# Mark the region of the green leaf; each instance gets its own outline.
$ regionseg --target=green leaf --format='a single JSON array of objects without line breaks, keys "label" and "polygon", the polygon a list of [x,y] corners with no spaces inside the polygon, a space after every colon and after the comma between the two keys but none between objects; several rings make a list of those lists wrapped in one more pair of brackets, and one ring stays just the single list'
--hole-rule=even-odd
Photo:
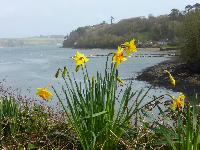
[{"label": "green leaf", "polygon": [[108,112],[106,111],[101,111],[103,112],[96,113],[91,116],[87,116],[82,119],[92,118],[102,115]]},{"label": "green leaf", "polygon": [[60,68],[59,68],[56,73],[55,76],[57,79],[58,77],[60,72]]},{"label": "green leaf", "polygon": [[33,144],[28,144],[28,149],[30,150],[36,148]]},{"label": "green leaf", "polygon": [[76,66],[75,72],[76,71],[77,73],[80,67],[80,65]]},{"label": "green leaf", "polygon": [[63,70],[62,75],[64,77],[66,77],[67,71],[66,65]]}]

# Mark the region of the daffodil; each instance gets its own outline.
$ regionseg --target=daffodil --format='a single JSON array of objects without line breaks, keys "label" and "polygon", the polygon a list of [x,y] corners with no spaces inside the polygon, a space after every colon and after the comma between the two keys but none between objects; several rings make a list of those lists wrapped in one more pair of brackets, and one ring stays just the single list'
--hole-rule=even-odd
[{"label": "daffodil", "polygon": [[50,91],[49,92],[47,88],[37,88],[37,92],[36,95],[37,95],[43,99],[44,100],[49,100],[53,95]]},{"label": "daffodil", "polygon": [[169,79],[171,84],[174,86],[176,85],[176,81],[169,71],[167,70],[164,71],[167,73],[168,73]]},{"label": "daffodil", "polygon": [[138,52],[137,51],[135,43],[135,40],[134,39],[129,42],[126,42],[123,44],[125,47],[126,52],[128,56],[132,53],[134,52]]},{"label": "daffodil", "polygon": [[76,71],[78,71],[79,67],[88,61],[90,60],[86,57],[85,56],[85,55],[81,53],[78,51],[77,51],[75,56],[73,58],[76,63]]},{"label": "daffodil", "polygon": [[117,68],[122,62],[127,60],[127,58],[125,58],[123,51],[123,50],[119,45],[117,52],[114,54],[113,61],[111,62],[116,63]]},{"label": "daffodil", "polygon": [[181,92],[177,99],[173,98],[173,101],[171,105],[171,109],[176,110],[176,108],[180,109],[181,108],[184,106],[185,95],[182,93]]}]

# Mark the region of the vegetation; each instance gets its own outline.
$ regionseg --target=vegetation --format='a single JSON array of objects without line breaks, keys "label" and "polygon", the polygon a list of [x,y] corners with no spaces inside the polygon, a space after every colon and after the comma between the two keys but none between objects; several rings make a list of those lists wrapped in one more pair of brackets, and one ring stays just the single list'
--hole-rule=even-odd
[{"label": "vegetation", "polygon": [[150,14],[148,18],[144,17],[139,17],[121,20],[118,23],[108,24],[104,22],[100,24],[92,26],[80,27],[74,31],[72,31],[68,37],[67,35],[65,41],[64,39],[63,47],[87,48],[114,48],[121,43],[128,40],[132,39],[134,36],[138,41],[137,45],[144,47],[152,46],[150,47],[162,45],[164,43],[169,43],[176,46],[179,41],[181,31],[180,31],[185,14],[195,8],[196,10],[197,6],[191,6],[190,10],[187,5],[184,11],[180,11],[176,9],[172,9],[170,14],[158,16],[156,17]]},{"label": "vegetation", "polygon": [[[108,23],[96,25],[93,26],[81,27],[74,31],[70,33],[70,34],[64,41],[63,45],[64,47],[87,48],[113,48],[122,43],[125,41],[130,40],[133,36],[141,42],[150,41],[165,41],[168,39],[175,41],[177,39],[176,34],[177,29],[175,28],[179,28],[180,24],[180,20],[172,20],[168,15],[164,15],[156,17],[150,15],[148,18],[142,17],[140,17],[128,19],[123,20],[115,24],[106,24]],[[146,46],[148,46],[149,42],[146,42]]]},{"label": "vegetation", "polygon": [[195,9],[197,10],[191,11],[185,16],[185,19],[183,25],[183,32],[184,42],[182,52],[183,59],[188,63],[190,69],[195,72],[199,72],[200,74],[200,65],[199,67],[200,59],[200,9]]},{"label": "vegetation", "polygon": [[[195,150],[199,149],[200,143],[200,136],[199,115],[196,107],[195,98],[191,98],[192,106],[184,95],[181,92],[177,98],[168,94],[162,95],[159,97],[154,97],[148,101],[148,91],[142,95],[143,91],[133,93],[131,83],[120,89],[120,84],[122,87],[124,83],[118,75],[118,66],[123,62],[127,60],[125,53],[128,55],[131,53],[136,52],[133,40],[125,44],[121,44],[118,48],[117,52],[113,54],[109,54],[107,59],[105,73],[104,75],[98,72],[96,77],[90,78],[85,63],[89,61],[89,59],[79,52],[73,58],[76,63],[76,72],[81,68],[84,79],[83,83],[78,83],[74,78],[72,81],[71,74],[67,70],[66,66],[62,69],[59,68],[56,73],[56,77],[62,76],[64,83],[60,92],[58,92],[53,86],[53,89],[58,99],[62,105],[69,123],[73,128],[77,137],[81,144],[82,149],[88,150],[91,149],[170,149],[178,149]],[[169,71],[165,71],[168,73],[169,81],[172,86],[176,86],[175,80]],[[109,61],[108,60],[110,55],[113,55],[112,60],[111,67],[108,66]],[[157,110],[159,112],[155,118],[154,114]],[[165,98],[169,98],[168,101],[163,102]],[[64,100],[62,97],[62,92],[64,95]],[[146,103],[142,102],[145,98]],[[48,95],[49,91],[45,93]]]},{"label": "vegetation", "polygon": [[[106,69],[104,75],[101,75],[101,73],[97,72],[97,77],[90,79],[87,72],[87,68],[83,68],[84,77],[84,81],[83,85],[79,84],[75,81],[72,80],[68,72],[67,73],[67,78],[63,77],[66,84],[66,88],[62,87],[62,91],[65,95],[68,107],[64,106],[58,93],[54,89],[58,98],[63,105],[70,123],[73,127],[77,134],[82,146],[84,150],[109,149],[116,149],[119,141],[124,144],[121,138],[129,127],[133,116],[134,116],[141,110],[140,105],[145,96],[140,92],[133,92],[131,85],[127,86],[124,92],[120,92],[120,97],[115,97],[119,94],[117,86],[118,84],[118,76],[116,76],[117,68],[112,65],[110,72]],[[117,107],[118,111],[115,111]]]},{"label": "vegetation", "polygon": [[[155,129],[156,133],[162,134],[165,138],[165,142],[167,142],[172,149],[175,150],[181,149],[182,150],[198,150],[200,147],[200,140],[199,142],[200,135],[200,131],[199,116],[198,111],[199,113],[199,107],[197,107],[197,103],[195,97],[191,98],[191,105],[189,101],[185,103],[184,109],[182,110],[178,110],[173,112],[173,114],[172,114],[169,113],[168,117],[162,110],[161,112],[163,116],[167,119],[173,120],[173,125],[168,124],[167,126],[158,122],[157,121],[158,127]],[[171,118],[172,116],[173,118],[173,119]]]},{"label": "vegetation", "polygon": [[[137,52],[134,40],[120,45],[116,53],[108,55],[104,74],[97,72],[96,77],[89,77],[88,71],[85,63],[89,61],[89,58],[79,52],[73,58],[76,64],[75,71],[82,71],[84,79],[83,82],[77,82],[68,71],[66,66],[62,69],[58,68],[55,77],[63,76],[64,84],[59,92],[56,88],[52,87],[63,109],[58,108],[56,112],[49,107],[38,103],[37,101],[31,101],[19,96],[14,95],[6,90],[1,90],[2,95],[0,101],[0,135],[1,141],[0,145],[2,149],[83,149],[87,150],[94,149],[147,149],[151,150],[160,149],[173,149],[198,150],[200,145],[200,137],[199,114],[196,106],[197,96],[190,99],[191,105],[185,95],[181,93],[177,98],[171,95],[167,94],[156,97],[147,96],[150,89],[145,92],[143,90],[139,91],[133,91],[131,84],[126,84],[118,75],[118,66],[125,61],[131,53]],[[37,95],[44,100],[48,100],[52,97],[52,93],[46,88],[38,88]],[[175,80],[168,70],[169,83],[173,86],[177,86]],[[110,66],[109,64],[109,58],[113,58]]]},{"label": "vegetation", "polygon": [[[62,106],[62,109],[58,108],[53,110],[45,102],[45,106],[37,102],[22,97],[18,95],[14,95],[7,90],[0,88],[1,92],[0,101],[0,149],[81,149],[87,150],[138,149],[146,149],[150,150],[163,149],[170,149],[177,150],[181,149],[188,150],[198,150],[200,147],[200,124],[199,105],[197,105],[198,97],[196,96],[188,98],[182,92],[176,97],[167,93],[158,97],[154,96],[152,97],[148,96],[149,90],[145,91],[134,91],[131,83],[126,83],[120,78],[118,66],[125,61],[127,61],[130,54],[137,52],[135,41],[130,41],[119,44],[117,51],[108,55],[104,73],[97,72],[96,76],[91,77],[89,76],[86,63],[90,60],[84,54],[77,52],[73,59],[76,64],[75,71],[82,71],[83,78],[83,82],[78,82],[74,77],[74,73],[69,73],[66,66],[58,69],[55,75],[56,79],[61,76],[64,84],[59,91],[53,85],[52,88]],[[190,61],[195,62],[199,60],[199,35],[199,27],[193,21],[199,17],[199,10],[196,9],[192,12],[189,11],[184,20],[185,33],[190,31],[186,37],[185,48],[183,52],[183,56]],[[44,100],[50,100],[53,94],[46,88],[37,88],[37,95]],[[170,72],[166,70],[170,84],[174,87],[178,84]],[[192,51],[196,50],[196,57],[192,52],[188,50],[190,47]],[[177,14],[177,10],[173,10],[174,14]],[[193,61],[191,57],[195,58]]]},{"label": "vegetation", "polygon": [[[76,128],[68,129],[72,126],[64,122],[60,117],[56,119],[50,115],[45,111],[48,110],[40,106],[34,106],[32,110],[19,110],[19,106],[14,99],[7,97],[3,98],[1,102],[1,117],[0,121],[1,129],[1,138],[0,147],[6,149],[84,149],[79,144],[79,140],[83,142],[89,142],[80,144],[85,144],[85,149],[94,149],[92,148],[101,149],[147,149],[151,150],[160,149],[171,149],[176,150],[180,149],[191,150],[198,150],[200,145],[200,139],[199,111],[199,107],[196,107],[196,97],[190,98],[191,104],[185,101],[185,106],[178,107],[173,110],[169,108],[171,100],[163,102],[165,95],[158,97],[154,97],[151,101],[144,105],[138,104],[138,110],[136,107],[133,117],[133,122],[130,121],[128,124],[117,124],[123,122],[115,122],[116,116],[109,117],[109,113],[105,112],[97,113],[92,113],[90,117],[86,115],[80,114],[80,116],[76,116],[73,121],[78,121],[76,125],[74,124],[82,132],[78,132],[82,137],[76,136]],[[122,109],[126,113],[116,113],[122,116],[117,119],[125,119],[129,109],[127,108]],[[94,134],[89,132],[90,131],[95,132],[102,128],[106,129],[99,133],[95,139]],[[101,124],[101,119],[108,119],[108,118],[112,119],[110,121]],[[153,116],[156,110],[159,110],[158,117]],[[75,111],[82,110],[80,107],[74,109],[75,113],[80,113]],[[102,148],[101,142],[106,141]],[[127,99],[124,99],[123,106],[127,101]],[[117,126],[113,126],[114,121]],[[87,110],[91,112],[88,106]],[[96,105],[97,109],[100,105]],[[70,109],[66,108],[66,112]],[[122,137],[118,137],[120,133]],[[146,96],[145,100],[149,99]],[[93,145],[95,141],[96,145]],[[80,104],[77,103],[76,106]],[[88,104],[90,104],[91,100]]]},{"label": "vegetation", "polygon": [[117,23],[108,24],[104,22],[100,24],[92,26],[80,27],[74,31],[71,32],[69,36],[66,36],[63,43],[63,47],[85,48],[113,48],[117,47],[120,43],[124,43],[125,41],[130,40],[134,37],[137,39],[137,47],[161,47],[161,50],[179,49],[180,47],[182,53],[181,57],[183,61],[187,63],[192,72],[200,73],[200,65],[199,67],[200,59],[200,4],[197,3],[193,5],[187,5],[184,11],[180,11],[177,9],[172,9],[170,14],[156,17],[149,15],[148,18],[143,17],[139,17],[127,19],[122,20]]},{"label": "vegetation", "polygon": [[0,104],[0,149],[48,149],[46,148],[53,149],[71,149],[75,148],[79,145],[73,135],[74,134],[65,121],[63,113],[58,111],[57,113],[53,112],[51,108],[47,106],[38,105],[35,101],[31,101],[28,99],[19,95],[18,94],[15,98],[12,93],[8,93],[4,91],[1,91]]}]

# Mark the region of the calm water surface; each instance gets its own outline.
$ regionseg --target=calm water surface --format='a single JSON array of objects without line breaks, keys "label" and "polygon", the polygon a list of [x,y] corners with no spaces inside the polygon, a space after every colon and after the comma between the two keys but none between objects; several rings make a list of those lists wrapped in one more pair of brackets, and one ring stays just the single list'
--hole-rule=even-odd
[{"label": "calm water surface", "polygon": [[[76,54],[76,50],[67,48],[63,48],[44,46],[36,47],[29,47],[7,48],[0,48],[0,80],[6,79],[6,85],[10,86],[14,89],[21,89],[22,93],[27,93],[29,91],[28,95],[34,97],[35,97],[35,89],[38,87],[44,87],[50,84],[58,86],[63,83],[61,79],[55,79],[54,75],[58,67],[62,67],[66,65],[70,71],[74,71],[75,67],[75,62],[70,58]],[[145,82],[135,80],[135,78],[139,72],[146,68],[154,65],[165,60],[169,59],[168,52],[149,51],[145,50],[140,50],[139,52],[133,55],[125,62],[120,65],[119,70],[119,74],[123,79],[127,79],[132,78],[134,90],[147,89],[151,86]],[[97,49],[89,50],[82,50],[78,50],[82,52],[87,56],[90,56],[90,60],[87,64],[90,75],[95,75],[96,70],[104,71],[105,66],[106,56],[94,56],[97,55],[106,55],[114,50]],[[166,92],[173,93],[173,92],[164,88],[155,88],[151,89],[149,94],[150,96],[154,95],[158,96]],[[76,74],[76,78],[79,82],[82,80],[80,71]],[[131,82],[128,79],[127,82]]]}]

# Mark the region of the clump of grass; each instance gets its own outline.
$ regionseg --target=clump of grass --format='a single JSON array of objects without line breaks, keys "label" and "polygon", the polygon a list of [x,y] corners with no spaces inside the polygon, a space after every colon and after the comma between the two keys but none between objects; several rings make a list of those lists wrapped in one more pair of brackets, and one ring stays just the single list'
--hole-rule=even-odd
[{"label": "clump of grass", "polygon": [[197,104],[197,100],[195,97],[191,97],[190,102],[185,103],[185,105],[183,109],[178,109],[167,114],[162,113],[162,115],[170,121],[170,123],[166,124],[162,124],[158,122],[157,123],[158,126],[155,128],[156,134],[159,134],[163,136],[162,140],[159,144],[164,144],[168,146],[170,149],[177,150],[181,149],[188,150],[198,150],[200,147],[200,132],[199,111],[199,107]]},{"label": "clump of grass", "polygon": [[128,147],[122,138],[129,128],[132,122],[134,116],[140,111],[141,107],[141,103],[147,93],[137,92],[133,92],[131,84],[127,85],[120,93],[118,88],[119,84],[118,69],[112,63],[109,70],[106,64],[105,74],[101,75],[98,71],[96,77],[90,78],[87,71],[87,67],[82,67],[82,71],[84,78],[84,83],[78,83],[75,78],[72,78],[69,72],[66,73],[68,77],[62,76],[64,81],[65,85],[62,86],[62,92],[64,93],[66,101],[63,101],[56,89],[53,87],[54,91],[56,94],[64,109],[67,116],[69,122],[72,126],[76,132],[77,136],[81,143],[83,149],[87,150],[98,149],[116,149],[119,143],[123,146]]},{"label": "clump of grass", "polygon": [[27,99],[22,96],[13,93],[9,89],[9,91],[1,91],[0,104],[0,149],[57,149],[61,149],[65,148],[72,149],[77,149],[79,143],[75,135],[68,125],[65,121],[65,118],[63,112],[59,112],[55,113],[51,107],[45,106],[40,105],[36,103],[31,103],[34,101],[28,102],[29,98]]},{"label": "clump of grass", "polygon": [[7,96],[5,97],[0,97],[0,133],[1,137],[8,136],[10,134],[15,134],[17,131],[19,127],[19,122],[18,124],[20,113],[20,109],[19,104],[11,97]]}]

